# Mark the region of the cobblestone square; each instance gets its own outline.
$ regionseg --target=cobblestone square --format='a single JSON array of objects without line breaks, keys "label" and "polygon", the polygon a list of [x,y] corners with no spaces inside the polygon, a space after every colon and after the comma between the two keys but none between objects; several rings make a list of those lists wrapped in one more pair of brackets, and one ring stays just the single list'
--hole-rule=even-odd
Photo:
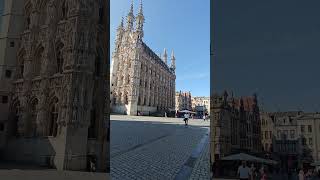
[{"label": "cobblestone square", "polygon": [[157,179],[161,180],[180,179],[209,179],[209,138],[208,134],[210,125],[208,121],[204,121],[200,119],[189,119],[189,127],[185,127],[183,120],[180,118],[170,118],[135,116],[131,116],[111,115],[111,176],[113,180],[139,179]]}]

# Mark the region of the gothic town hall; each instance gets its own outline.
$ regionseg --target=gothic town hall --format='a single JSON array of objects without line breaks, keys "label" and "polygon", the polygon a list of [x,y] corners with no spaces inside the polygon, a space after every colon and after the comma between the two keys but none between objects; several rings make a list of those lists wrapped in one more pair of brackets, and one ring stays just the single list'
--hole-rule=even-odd
[{"label": "gothic town hall", "polygon": [[175,57],[173,51],[171,57],[171,64],[168,63],[168,55],[165,49],[162,58],[152,51],[143,41],[144,33],[143,27],[144,23],[144,18],[142,4],[136,17],[133,14],[133,3],[127,16],[127,22],[126,27],[123,22],[123,19],[117,30],[117,35],[115,43],[115,49],[112,55],[110,92],[111,102],[111,110],[116,113],[131,115],[143,114],[144,115],[149,115],[153,113],[171,111],[175,108]]}]

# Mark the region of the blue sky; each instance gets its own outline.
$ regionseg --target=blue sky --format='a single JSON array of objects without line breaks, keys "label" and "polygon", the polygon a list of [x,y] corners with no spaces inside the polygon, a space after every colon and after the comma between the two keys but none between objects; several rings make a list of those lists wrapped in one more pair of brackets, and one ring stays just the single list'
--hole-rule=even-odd
[{"label": "blue sky", "polygon": [[[166,48],[170,56],[173,49],[176,57],[176,90],[191,91],[192,96],[209,96],[210,88],[210,5],[210,0],[144,0],[143,3],[145,20],[144,29],[144,42],[157,54],[163,53],[164,48]],[[116,29],[120,23],[121,17],[124,16],[125,20],[131,4],[131,0],[111,0],[111,16],[110,21],[111,39],[110,44],[112,52],[114,50],[114,46],[116,31]],[[135,14],[137,14],[140,2],[140,0],[134,0],[134,6]]]},{"label": "blue sky", "polygon": [[241,1],[237,0],[216,0],[214,8],[214,34],[215,57],[212,72],[213,88],[217,91],[221,92],[225,89],[234,91],[235,96],[247,96],[257,92],[261,105],[268,111],[287,111],[291,110],[320,111],[320,85],[319,81],[320,73],[319,69],[320,65],[320,21],[319,0],[310,0],[306,1],[292,0],[281,0],[257,1],[245,0]]}]

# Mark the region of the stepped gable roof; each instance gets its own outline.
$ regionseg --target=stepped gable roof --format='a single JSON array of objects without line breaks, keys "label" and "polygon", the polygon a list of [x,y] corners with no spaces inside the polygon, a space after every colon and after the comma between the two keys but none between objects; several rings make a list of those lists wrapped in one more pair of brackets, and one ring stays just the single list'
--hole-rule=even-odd
[{"label": "stepped gable roof", "polygon": [[166,63],[165,65],[165,62],[149,47],[143,42],[142,41],[142,46],[147,53],[158,63],[164,68],[170,72],[172,72],[171,69],[171,67],[170,69]]},{"label": "stepped gable roof", "polygon": [[[253,111],[253,107],[254,107],[253,105],[255,104],[254,97],[248,96],[246,97],[242,97],[244,108],[245,111]],[[235,107],[239,109],[241,104],[240,102],[241,98],[234,98]]]}]

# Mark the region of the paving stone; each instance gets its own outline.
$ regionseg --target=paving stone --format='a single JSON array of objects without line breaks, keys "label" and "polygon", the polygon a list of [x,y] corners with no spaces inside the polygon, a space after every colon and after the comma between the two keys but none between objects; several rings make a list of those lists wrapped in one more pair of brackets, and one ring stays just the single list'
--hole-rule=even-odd
[{"label": "paving stone", "polygon": [[[189,120],[189,127],[185,127],[182,119],[178,118],[144,117],[124,116],[111,116],[111,175],[112,179],[125,179],[129,178],[138,179],[155,179],[166,180],[175,179],[175,178],[203,137],[207,132],[210,125],[208,121],[204,122],[203,120]],[[208,141],[201,155],[200,155],[195,164],[195,169],[205,168],[207,164],[207,159],[209,158]],[[205,171],[202,173],[195,170],[191,173],[191,178],[206,178],[210,174]],[[205,169],[209,169],[209,165]]]}]

